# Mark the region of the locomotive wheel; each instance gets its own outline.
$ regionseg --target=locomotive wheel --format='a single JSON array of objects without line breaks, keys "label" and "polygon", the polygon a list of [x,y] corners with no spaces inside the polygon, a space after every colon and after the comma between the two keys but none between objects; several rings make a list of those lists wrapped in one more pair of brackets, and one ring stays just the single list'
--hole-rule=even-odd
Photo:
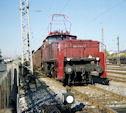
[{"label": "locomotive wheel", "polygon": [[63,82],[63,86],[67,86],[65,85],[71,86],[71,76],[70,75],[66,75],[65,73],[65,78]]},{"label": "locomotive wheel", "polygon": [[89,75],[89,83],[92,84],[93,84],[93,80],[92,75]]},{"label": "locomotive wheel", "polygon": [[55,65],[51,64],[50,71],[50,76],[54,78],[54,66]]},{"label": "locomotive wheel", "polygon": [[66,77],[63,82],[63,86],[66,86],[67,84]]},{"label": "locomotive wheel", "polygon": [[52,75],[50,76],[54,78],[54,72],[52,68],[50,74]]},{"label": "locomotive wheel", "polygon": [[65,78],[63,82],[63,86],[69,85],[68,84],[68,77],[65,73]]},{"label": "locomotive wheel", "polygon": [[68,86],[71,86],[71,75],[68,75]]},{"label": "locomotive wheel", "polygon": [[43,69],[44,73],[47,74],[49,73],[48,66],[47,62],[46,64],[45,62]]}]

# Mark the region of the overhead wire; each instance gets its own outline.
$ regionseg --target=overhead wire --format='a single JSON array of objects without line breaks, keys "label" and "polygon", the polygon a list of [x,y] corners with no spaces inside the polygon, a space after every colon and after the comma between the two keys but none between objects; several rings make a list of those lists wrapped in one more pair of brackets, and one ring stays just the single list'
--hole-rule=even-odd
[{"label": "overhead wire", "polygon": [[[47,10],[47,11],[51,11],[53,9],[53,5],[55,2],[55,0],[51,0],[48,6],[49,6]],[[48,24],[44,27],[43,32],[47,32],[49,28],[49,24]],[[50,15],[49,14],[49,16],[50,16]]]},{"label": "overhead wire", "polygon": [[[61,14],[63,10],[67,7],[69,2],[70,2],[70,0],[66,0],[66,1],[62,8],[60,9],[55,9],[55,13],[57,14]],[[48,10],[49,11],[53,10],[53,3],[54,5],[56,1],[56,0],[55,1],[53,0],[51,1],[53,2],[51,2],[49,7]],[[46,26],[46,29],[49,29],[49,24],[47,28]]]},{"label": "overhead wire", "polygon": [[63,9],[60,9],[59,13],[62,13],[63,11],[68,5],[70,1],[71,0],[66,0],[66,2],[62,8]]},{"label": "overhead wire", "polygon": [[55,2],[55,0],[52,0],[50,3],[48,10],[49,12],[51,10],[53,5]]},{"label": "overhead wire", "polygon": [[115,5],[114,5],[111,7],[107,9],[97,16],[92,19],[91,21],[97,20],[97,19],[106,14],[116,7],[120,6],[118,5],[124,2],[126,2],[126,0],[121,0],[123,1],[119,2]]}]

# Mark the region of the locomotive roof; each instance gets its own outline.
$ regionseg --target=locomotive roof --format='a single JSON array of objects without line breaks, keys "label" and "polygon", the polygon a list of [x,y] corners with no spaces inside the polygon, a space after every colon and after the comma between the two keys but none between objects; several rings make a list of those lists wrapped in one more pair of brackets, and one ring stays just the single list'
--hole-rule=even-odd
[{"label": "locomotive roof", "polygon": [[74,35],[64,34],[54,34],[52,35],[47,36],[47,38],[55,36],[67,36],[72,37],[70,36],[74,37],[78,37]]},{"label": "locomotive roof", "polygon": [[76,38],[78,36],[66,34],[51,34],[53,35],[48,35],[44,41],[43,42],[50,37],[61,36],[62,36],[75,37]]}]

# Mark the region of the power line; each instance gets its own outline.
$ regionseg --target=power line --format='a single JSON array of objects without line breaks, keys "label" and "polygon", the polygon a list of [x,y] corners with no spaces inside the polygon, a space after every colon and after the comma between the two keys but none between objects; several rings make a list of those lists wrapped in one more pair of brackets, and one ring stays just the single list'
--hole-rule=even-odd
[{"label": "power line", "polygon": [[66,0],[66,2],[62,8],[59,12],[60,13],[64,12],[63,11],[68,5],[70,1],[71,0]]},{"label": "power line", "polygon": [[104,28],[101,29],[102,35],[102,40],[101,51],[104,52]]},{"label": "power line", "polygon": [[115,5],[114,5],[106,10],[104,11],[100,14],[94,18],[93,17],[92,21],[96,20],[102,16],[106,14],[116,7],[120,6],[118,5],[124,2],[126,2],[126,0],[121,0],[123,1],[119,2]]},{"label": "power line", "polygon": [[48,10],[50,11],[51,10],[53,5],[55,2],[56,1],[52,0],[52,1],[50,5]]},{"label": "power line", "polygon": [[117,41],[118,53],[117,51],[118,56],[117,60],[117,64],[120,64],[120,57],[119,53],[120,55],[119,43],[119,36],[117,36]]}]

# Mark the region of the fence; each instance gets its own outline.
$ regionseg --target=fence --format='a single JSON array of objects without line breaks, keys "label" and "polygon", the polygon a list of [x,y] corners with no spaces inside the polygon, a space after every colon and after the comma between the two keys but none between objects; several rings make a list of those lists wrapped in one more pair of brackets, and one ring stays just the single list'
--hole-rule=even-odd
[{"label": "fence", "polygon": [[18,67],[19,69],[18,63],[16,64],[17,63],[13,63],[9,64],[0,64],[0,110],[3,109],[5,109],[9,107],[10,103],[15,102],[15,104],[17,100],[16,96],[17,98],[17,93],[16,89],[18,85],[18,81],[17,83],[18,79],[19,71]]}]

